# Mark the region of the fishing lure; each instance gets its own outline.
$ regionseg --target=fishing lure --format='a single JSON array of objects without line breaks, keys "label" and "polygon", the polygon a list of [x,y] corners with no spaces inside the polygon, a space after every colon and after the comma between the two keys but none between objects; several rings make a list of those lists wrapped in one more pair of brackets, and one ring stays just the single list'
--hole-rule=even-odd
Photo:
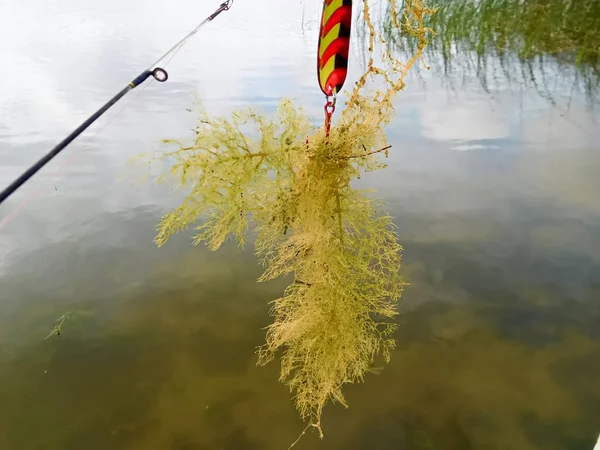
[{"label": "fishing lure", "polygon": [[318,52],[318,78],[321,90],[328,97],[333,96],[340,91],[345,81],[347,73],[352,13],[352,0],[324,0],[320,29]]}]

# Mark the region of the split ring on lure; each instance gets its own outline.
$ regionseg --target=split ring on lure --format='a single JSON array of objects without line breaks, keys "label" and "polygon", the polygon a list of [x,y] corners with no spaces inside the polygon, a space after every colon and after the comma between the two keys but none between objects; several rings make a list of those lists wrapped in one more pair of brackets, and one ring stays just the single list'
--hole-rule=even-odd
[{"label": "split ring on lure", "polygon": [[318,52],[318,77],[321,90],[328,97],[333,96],[341,90],[346,78],[347,72],[352,13],[352,0],[324,0],[320,29]]}]

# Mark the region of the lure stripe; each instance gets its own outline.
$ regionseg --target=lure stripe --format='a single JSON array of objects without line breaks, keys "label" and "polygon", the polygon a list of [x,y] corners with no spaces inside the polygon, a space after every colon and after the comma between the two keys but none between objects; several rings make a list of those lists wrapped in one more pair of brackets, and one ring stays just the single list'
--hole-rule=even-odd
[{"label": "lure stripe", "polygon": [[347,72],[352,11],[352,0],[324,0],[320,29],[317,66],[319,85],[324,94],[329,96],[340,91],[345,81]]},{"label": "lure stripe", "polygon": [[322,58],[325,52],[329,47],[336,39],[340,38],[342,24],[336,24],[330,31],[328,34],[324,35],[321,39],[321,43],[319,51],[319,56],[321,59],[320,65],[324,65],[326,62],[322,62]]},{"label": "lure stripe", "polygon": [[333,13],[329,19],[325,21],[323,29],[322,34],[325,35],[330,32],[333,27],[339,23],[345,26],[349,30],[351,26],[351,14],[347,14],[349,8],[351,13],[351,7],[343,7],[338,9]]},{"label": "lure stripe", "polygon": [[324,9],[322,19],[322,23],[326,23],[334,12],[338,10],[341,7],[345,5],[351,5],[351,0],[324,0]]},{"label": "lure stripe", "polygon": [[348,39],[344,38],[339,38],[335,40],[326,48],[324,53],[321,57],[321,69],[326,66],[330,59],[336,55],[340,55],[347,60],[349,48],[348,47]]}]

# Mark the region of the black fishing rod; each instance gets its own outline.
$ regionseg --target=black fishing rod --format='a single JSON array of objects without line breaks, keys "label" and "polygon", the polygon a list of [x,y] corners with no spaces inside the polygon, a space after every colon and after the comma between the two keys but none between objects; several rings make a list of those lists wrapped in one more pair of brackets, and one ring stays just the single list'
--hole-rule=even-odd
[{"label": "black fishing rod", "polygon": [[233,5],[233,0],[227,0],[220,5],[219,8],[204,20],[193,30],[170,49],[162,56],[148,69],[143,72],[134,79],[103,106],[85,121],[70,134],[14,181],[0,193],[0,204],[4,201],[66,147],[109,109],[130,91],[134,89],[145,81],[151,76],[160,83],[167,81],[168,77],[166,70],[156,66],[170,54],[179,50],[202,26],[211,21],[224,11],[227,11]]}]

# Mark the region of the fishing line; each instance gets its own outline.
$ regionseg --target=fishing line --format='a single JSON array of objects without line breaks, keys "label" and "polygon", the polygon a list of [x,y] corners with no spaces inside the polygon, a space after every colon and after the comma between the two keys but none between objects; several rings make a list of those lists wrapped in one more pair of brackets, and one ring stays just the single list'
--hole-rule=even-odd
[{"label": "fishing line", "polygon": [[[206,24],[214,19],[221,13],[230,9],[233,4],[233,0],[226,0],[210,15],[166,52],[154,63],[147,69],[135,78],[111,99],[50,151],[40,159],[2,191],[0,193],[0,205],[18,189],[90,126],[100,117],[113,106],[130,91],[145,82],[148,78],[152,77],[159,82],[164,82],[168,80],[168,73],[162,68],[157,65],[170,56],[169,62],[173,57],[188,41],[193,36]],[[0,228],[5,222],[6,219],[0,222]],[[105,124],[94,136],[100,131],[105,128]]]},{"label": "fishing line", "polygon": [[191,31],[183,38],[166,52],[153,64],[149,67],[155,67],[167,57],[170,53],[174,52],[175,55],[187,41],[200,30],[200,28],[218,16],[221,12],[229,10],[233,5],[234,0],[225,0],[216,11],[205,19],[195,28]]}]

